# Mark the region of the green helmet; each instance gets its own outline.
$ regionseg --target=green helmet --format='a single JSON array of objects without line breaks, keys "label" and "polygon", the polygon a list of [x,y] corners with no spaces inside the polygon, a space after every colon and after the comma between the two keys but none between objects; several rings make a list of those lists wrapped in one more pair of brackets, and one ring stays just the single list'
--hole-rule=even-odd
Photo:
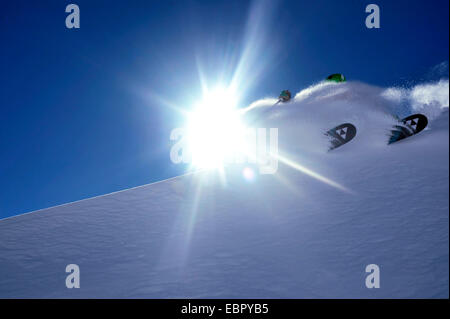
[{"label": "green helmet", "polygon": [[344,75],[342,74],[336,73],[338,74],[333,74],[327,77],[326,80],[327,81],[339,83],[341,82],[345,82],[346,80]]}]

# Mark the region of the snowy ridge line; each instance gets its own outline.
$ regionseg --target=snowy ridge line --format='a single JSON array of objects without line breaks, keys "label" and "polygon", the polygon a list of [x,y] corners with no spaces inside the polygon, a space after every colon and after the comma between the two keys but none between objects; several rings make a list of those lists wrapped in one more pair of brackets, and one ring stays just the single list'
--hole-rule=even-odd
[{"label": "snowy ridge line", "polygon": [[187,176],[202,172],[205,169],[199,169],[197,170],[180,175],[172,177],[158,181],[125,189],[105,194],[99,195],[70,202],[53,206],[47,207],[40,209],[12,216],[7,217],[0,219],[0,222],[18,217],[51,209],[56,208],[62,207],[73,204],[89,200],[96,199],[116,194],[153,185],[172,180],[178,178]]},{"label": "snowy ridge line", "polygon": [[[359,132],[354,142],[362,145],[352,147],[352,151],[360,150],[367,151],[368,145],[385,145],[385,137],[380,134],[379,127],[388,128],[395,123],[389,114],[409,115],[414,112],[424,113],[431,122],[441,114],[448,106],[448,78],[437,81],[419,84],[411,88],[402,88],[394,87],[384,88],[357,81],[351,81],[339,84],[324,82],[316,83],[297,92],[291,102],[283,105],[272,106],[277,100],[269,97],[257,100],[240,111],[244,114],[260,113],[258,127],[282,127],[287,130],[289,134],[283,134],[280,140],[293,145],[301,145],[305,151],[313,151],[327,149],[321,132],[342,122],[350,121],[358,127]],[[0,219],[1,221],[28,214],[127,191],[197,173],[203,170],[198,170],[155,182],[113,192],[19,214]]]},{"label": "snowy ridge line", "polygon": [[[385,88],[358,81],[349,81],[345,83],[339,83],[321,82],[313,84],[301,90],[295,94],[292,100],[288,105],[299,103],[305,104],[318,103],[329,103],[331,97],[349,101],[356,100],[360,103],[368,104],[390,114],[403,111],[408,113],[421,112],[432,113],[427,116],[433,118],[439,116],[440,112],[449,107],[449,79],[443,78],[439,80],[421,83],[409,88],[394,86]],[[253,102],[242,110],[243,114],[255,109],[274,106],[277,99],[267,97]],[[284,105],[277,105],[280,107]]]}]

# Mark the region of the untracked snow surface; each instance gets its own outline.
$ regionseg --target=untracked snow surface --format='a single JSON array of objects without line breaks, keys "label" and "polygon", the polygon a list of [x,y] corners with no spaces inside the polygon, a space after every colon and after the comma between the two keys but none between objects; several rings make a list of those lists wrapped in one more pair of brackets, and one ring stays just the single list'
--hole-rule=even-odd
[{"label": "untracked snow surface", "polygon": [[[0,221],[0,298],[82,298],[392,298],[449,298],[449,166],[448,79],[406,90],[380,88],[361,83],[319,84],[299,92],[291,102],[271,107],[275,100],[267,99],[253,103],[246,115],[257,127],[278,127],[280,157],[284,159],[275,175],[257,175],[252,181],[242,178],[242,166],[231,165],[226,171],[225,179],[215,172],[199,172],[120,192],[34,212]],[[401,117],[418,112],[428,115],[430,121],[427,129],[414,137],[386,146],[389,129],[395,122],[390,113]],[[328,153],[325,131],[344,122],[353,123],[359,131],[350,143]],[[65,284],[67,264],[77,264],[80,268],[80,289],[68,289]],[[374,263],[380,267],[380,288],[367,289],[365,267]]]}]

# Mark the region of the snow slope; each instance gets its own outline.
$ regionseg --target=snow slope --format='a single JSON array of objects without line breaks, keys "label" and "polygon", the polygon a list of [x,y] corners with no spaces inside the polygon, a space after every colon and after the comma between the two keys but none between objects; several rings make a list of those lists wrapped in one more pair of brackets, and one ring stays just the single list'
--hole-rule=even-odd
[{"label": "snow slope", "polygon": [[[225,182],[216,172],[195,173],[124,191],[34,212],[0,221],[0,298],[19,297],[182,298],[449,298],[449,157],[448,80],[418,86],[409,90],[392,88],[386,89],[355,82],[340,84],[318,84],[299,92],[291,103],[271,107],[273,99],[259,101],[250,106],[245,116],[256,126],[279,128],[279,152],[295,166],[280,163],[276,175],[258,175],[252,183],[242,178],[241,167],[231,166],[227,169]],[[395,122],[389,112],[402,116],[420,111],[430,117],[429,128],[418,135],[392,145],[386,145],[388,128]],[[329,153],[323,131],[343,122],[352,122],[358,127],[358,134],[350,143]],[[81,289],[65,288],[65,266],[72,263],[80,265]],[[366,289],[365,266],[374,263],[380,267],[380,289]],[[313,177],[312,171],[342,186],[334,187]]]}]

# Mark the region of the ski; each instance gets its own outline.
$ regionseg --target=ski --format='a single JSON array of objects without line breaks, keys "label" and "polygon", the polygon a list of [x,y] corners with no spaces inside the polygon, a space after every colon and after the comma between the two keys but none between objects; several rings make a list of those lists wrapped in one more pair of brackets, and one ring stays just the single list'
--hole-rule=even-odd
[{"label": "ski", "polygon": [[425,129],[428,123],[427,117],[421,114],[413,114],[399,121],[399,125],[394,125],[392,129],[391,128],[391,133],[389,137],[388,145],[409,137],[414,135],[420,132]]},{"label": "ski", "polygon": [[330,151],[339,147],[347,143],[353,139],[356,135],[357,130],[355,126],[353,124],[349,123],[344,123],[332,129],[331,129],[324,134],[329,137],[330,137],[330,146],[329,151]]}]

